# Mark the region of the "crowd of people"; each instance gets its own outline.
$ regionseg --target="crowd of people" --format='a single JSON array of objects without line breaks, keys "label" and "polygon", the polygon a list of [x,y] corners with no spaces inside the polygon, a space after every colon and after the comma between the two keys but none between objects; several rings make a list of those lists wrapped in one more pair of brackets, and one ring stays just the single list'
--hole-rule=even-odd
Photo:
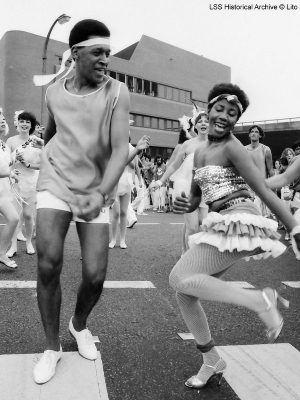
[{"label": "crowd of people", "polygon": [[[75,221],[82,254],[82,280],[79,287],[74,313],[69,322],[69,331],[76,341],[80,355],[89,360],[97,359],[97,350],[87,324],[88,317],[101,295],[108,265],[108,251],[116,246],[118,227],[120,231],[120,248],[126,249],[126,227],[133,227],[138,216],[151,207],[156,212],[166,212],[166,207],[184,216],[184,230],[182,240],[182,255],[170,273],[170,286],[175,289],[177,302],[187,327],[194,337],[203,362],[199,372],[186,381],[186,386],[200,389],[215,375],[221,380],[226,364],[216,349],[202,303],[207,300],[244,306],[256,313],[265,325],[269,342],[275,342],[283,326],[283,318],[278,309],[278,301],[288,305],[274,289],[252,290],[231,286],[220,278],[225,271],[242,258],[279,257],[287,247],[280,241],[277,220],[283,224],[292,242],[296,257],[300,257],[300,226],[290,211],[300,207],[299,158],[293,156],[300,152],[299,142],[284,151],[274,170],[270,148],[261,143],[263,132],[259,126],[252,126],[249,131],[250,144],[244,147],[232,132],[236,124],[249,105],[249,99],[243,90],[230,83],[217,84],[209,91],[207,111],[194,108],[193,115],[180,118],[182,128],[177,146],[167,164],[160,155],[153,161],[149,155],[150,138],[144,135],[134,148],[130,143],[129,94],[126,85],[106,75],[110,52],[110,30],[102,23],[95,20],[84,20],[77,23],[70,32],[69,48],[64,57],[72,56],[71,70],[75,65],[74,74],[58,80],[47,88],[46,100],[49,116],[47,127],[41,138],[41,129],[32,113],[25,111],[16,114],[16,134],[5,141],[1,139],[0,211],[7,223],[1,233],[0,262],[9,268],[16,269],[13,257],[17,252],[18,237],[25,240],[27,254],[31,256],[37,251],[37,298],[46,340],[45,351],[34,368],[33,375],[36,384],[46,383],[54,376],[57,363],[63,356],[59,333],[61,298],[60,276],[63,265],[64,242],[71,220]],[[3,139],[9,130],[2,111],[0,128]],[[282,189],[283,199],[279,199],[274,190],[289,186],[289,198]],[[42,84],[49,83],[48,77],[44,76],[34,81]],[[36,231],[36,250],[31,242]],[[111,216],[111,229],[109,233],[109,212]]]}]

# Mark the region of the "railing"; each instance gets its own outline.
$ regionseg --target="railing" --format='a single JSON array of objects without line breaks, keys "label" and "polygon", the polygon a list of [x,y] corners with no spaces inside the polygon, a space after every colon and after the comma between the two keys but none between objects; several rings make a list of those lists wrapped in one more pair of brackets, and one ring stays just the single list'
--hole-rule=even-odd
[{"label": "railing", "polygon": [[266,120],[250,121],[238,123],[237,122],[236,127],[241,127],[251,125],[261,125],[272,124],[277,123],[286,122],[290,123],[300,121],[300,117],[295,117],[293,118],[288,118],[278,119]]}]

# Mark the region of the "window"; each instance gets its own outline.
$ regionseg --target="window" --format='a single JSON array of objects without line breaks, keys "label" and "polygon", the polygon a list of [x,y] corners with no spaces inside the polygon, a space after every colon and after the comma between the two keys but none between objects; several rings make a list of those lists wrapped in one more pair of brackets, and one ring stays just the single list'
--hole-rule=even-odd
[{"label": "window", "polygon": [[135,126],[140,127],[144,126],[143,125],[143,117],[140,115],[136,115],[135,118]]},{"label": "window", "polygon": [[146,80],[144,80],[144,94],[146,95],[150,95],[150,81]]},{"label": "window", "polygon": [[179,121],[175,121],[177,120],[173,121],[172,122],[172,128],[174,129],[178,129],[179,127]]},{"label": "window", "polygon": [[158,97],[163,98],[167,97],[165,95],[165,86],[163,85],[158,84]]},{"label": "window", "polygon": [[134,121],[132,124],[133,125],[135,125],[135,122],[136,115],[132,114],[130,114],[129,117],[130,120]]},{"label": "window", "polygon": [[146,128],[150,128],[150,117],[148,116],[144,116],[144,127]]},{"label": "window", "polygon": [[143,91],[143,83],[142,79],[138,78],[136,78],[136,86],[135,84],[136,89],[136,93],[142,93]]},{"label": "window", "polygon": [[168,100],[172,100],[172,91],[173,93],[172,87],[167,86],[166,89],[166,97]]},{"label": "window", "polygon": [[113,78],[116,79],[116,72],[112,71],[109,71],[109,75]]},{"label": "window", "polygon": [[158,118],[154,117],[151,117],[151,128],[156,129],[158,128]]},{"label": "window", "polygon": [[130,92],[134,92],[134,78],[131,76],[127,76],[127,85]]},{"label": "window", "polygon": [[185,92],[184,90],[180,90],[179,93],[179,101],[183,103],[185,103]]},{"label": "window", "polygon": [[118,74],[118,80],[121,82],[125,83],[125,74],[119,73]]},{"label": "window", "polygon": [[155,97],[159,96],[158,95],[158,87],[157,83],[153,82],[151,84],[151,95]]},{"label": "window", "polygon": [[161,118],[160,117],[158,121],[159,123],[159,129],[160,129],[164,130],[165,128],[165,120]]},{"label": "window", "polygon": [[166,129],[169,130],[170,129],[171,131],[172,127],[172,121],[170,120],[166,120]]},{"label": "window", "polygon": [[173,100],[175,101],[179,101],[179,89],[173,88]]},{"label": "window", "polygon": [[185,91],[185,102],[189,104],[191,103],[190,98],[191,100],[190,92],[189,91]]}]

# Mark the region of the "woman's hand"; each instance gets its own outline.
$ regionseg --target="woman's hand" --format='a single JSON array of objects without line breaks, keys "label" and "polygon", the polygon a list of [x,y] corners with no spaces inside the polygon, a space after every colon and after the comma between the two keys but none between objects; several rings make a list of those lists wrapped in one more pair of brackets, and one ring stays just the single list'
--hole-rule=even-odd
[{"label": "woman's hand", "polygon": [[300,260],[300,225],[298,225],[294,227],[290,233],[290,235],[292,243],[292,247],[295,254],[297,260]]},{"label": "woman's hand", "polygon": [[20,171],[16,169],[13,169],[10,173],[10,178],[17,182],[18,182],[19,178],[17,177],[20,175]]},{"label": "woman's hand", "polygon": [[174,213],[182,214],[190,212],[190,207],[191,209],[192,205],[184,192],[183,193],[182,191],[181,196],[176,197],[175,202],[174,200],[173,209]]}]

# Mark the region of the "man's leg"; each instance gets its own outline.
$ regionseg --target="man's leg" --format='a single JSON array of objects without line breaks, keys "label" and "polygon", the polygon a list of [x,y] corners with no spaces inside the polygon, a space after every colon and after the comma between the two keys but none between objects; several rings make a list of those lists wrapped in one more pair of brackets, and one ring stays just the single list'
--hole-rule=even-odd
[{"label": "man's leg", "polygon": [[62,266],[64,242],[72,216],[71,212],[47,208],[42,208],[37,210],[37,239],[36,244],[37,248],[38,262],[37,294],[38,304],[46,337],[46,349],[57,351],[60,349],[59,332],[59,320],[61,299],[60,275]]},{"label": "man's leg", "polygon": [[78,292],[75,313],[73,319],[73,325],[76,331],[80,331],[86,328],[86,322],[88,316],[101,295],[106,274],[108,259],[108,253],[109,231],[108,224],[96,223],[87,223],[77,222],[76,224],[81,246],[83,267],[82,276],[82,281]]}]

